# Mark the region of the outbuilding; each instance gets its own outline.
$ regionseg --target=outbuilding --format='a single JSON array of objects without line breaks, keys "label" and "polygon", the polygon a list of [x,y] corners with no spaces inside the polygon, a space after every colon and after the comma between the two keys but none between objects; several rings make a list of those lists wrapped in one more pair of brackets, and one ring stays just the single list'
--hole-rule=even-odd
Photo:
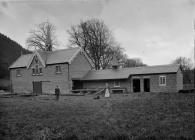
[{"label": "outbuilding", "polygon": [[89,89],[98,88],[104,88],[107,82],[110,88],[113,92],[117,91],[136,92],[177,92],[182,89],[183,89],[183,75],[179,66],[180,65],[160,65],[158,66],[146,66],[142,67],[126,68],[115,67],[111,69],[101,70],[92,70],[87,73],[83,79],[83,88]]}]

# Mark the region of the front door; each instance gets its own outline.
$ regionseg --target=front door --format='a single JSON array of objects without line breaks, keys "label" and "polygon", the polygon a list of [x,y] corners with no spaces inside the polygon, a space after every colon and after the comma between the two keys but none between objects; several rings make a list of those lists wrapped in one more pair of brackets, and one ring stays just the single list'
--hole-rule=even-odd
[{"label": "front door", "polygon": [[133,79],[133,92],[140,92],[140,79]]},{"label": "front door", "polygon": [[144,92],[150,92],[150,79],[144,79]]},{"label": "front door", "polygon": [[33,85],[33,93],[37,95],[40,94],[42,94],[42,82],[41,81],[37,81],[35,82],[34,80]]}]

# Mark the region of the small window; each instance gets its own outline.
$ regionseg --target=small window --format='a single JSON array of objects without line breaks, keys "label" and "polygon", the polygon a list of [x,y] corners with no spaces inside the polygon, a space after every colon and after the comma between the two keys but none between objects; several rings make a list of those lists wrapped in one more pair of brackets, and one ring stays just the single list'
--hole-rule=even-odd
[{"label": "small window", "polygon": [[42,74],[42,68],[39,68],[39,74]]},{"label": "small window", "polygon": [[38,59],[36,55],[35,57],[34,60],[35,58],[35,63],[38,63]]},{"label": "small window", "polygon": [[61,73],[62,71],[61,72],[61,67],[62,66],[58,65],[56,67],[56,73]]},{"label": "small window", "polygon": [[21,72],[20,69],[17,69],[16,72],[16,76],[21,76]]},{"label": "small window", "polygon": [[32,75],[35,75],[35,70],[36,69],[32,68]]},{"label": "small window", "polygon": [[38,65],[36,65],[35,70],[35,74],[39,74],[38,69]]},{"label": "small window", "polygon": [[160,76],[159,79],[159,85],[161,86],[165,86],[166,84],[166,76]]},{"label": "small window", "polygon": [[114,87],[120,87],[120,81],[114,81]]}]

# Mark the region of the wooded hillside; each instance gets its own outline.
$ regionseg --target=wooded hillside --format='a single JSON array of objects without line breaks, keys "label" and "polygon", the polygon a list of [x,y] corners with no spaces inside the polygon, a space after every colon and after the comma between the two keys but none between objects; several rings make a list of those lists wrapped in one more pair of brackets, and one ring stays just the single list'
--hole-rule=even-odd
[{"label": "wooded hillside", "polygon": [[26,54],[31,52],[25,49],[21,47],[23,46],[20,45],[16,42],[5,35],[4,35],[0,33],[0,51],[1,49],[0,54],[0,78],[4,78],[9,77],[9,73],[8,68],[21,54],[21,53]]}]

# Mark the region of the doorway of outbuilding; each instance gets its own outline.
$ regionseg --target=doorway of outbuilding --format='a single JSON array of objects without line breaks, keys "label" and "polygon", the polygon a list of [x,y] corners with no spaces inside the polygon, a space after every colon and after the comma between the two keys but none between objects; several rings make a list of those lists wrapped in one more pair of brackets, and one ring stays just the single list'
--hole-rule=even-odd
[{"label": "doorway of outbuilding", "polygon": [[144,92],[150,92],[150,80],[151,79],[148,78],[144,79]]},{"label": "doorway of outbuilding", "polygon": [[42,82],[40,81],[33,81],[33,93],[37,95],[42,94]]},{"label": "doorway of outbuilding", "polygon": [[83,88],[83,85],[82,81],[78,80],[73,80],[72,83],[72,90],[81,89]]},{"label": "doorway of outbuilding", "polygon": [[133,79],[133,92],[140,92],[140,79]]}]

